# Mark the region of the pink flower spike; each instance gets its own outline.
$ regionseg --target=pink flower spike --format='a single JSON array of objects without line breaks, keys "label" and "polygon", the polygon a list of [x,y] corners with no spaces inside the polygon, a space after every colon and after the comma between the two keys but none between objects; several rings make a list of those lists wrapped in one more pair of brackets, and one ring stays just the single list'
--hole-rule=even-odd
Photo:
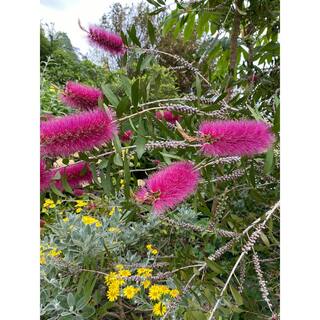
[{"label": "pink flower spike", "polygon": [[179,115],[175,115],[170,111],[157,111],[156,114],[156,118],[159,120],[164,120],[172,124],[175,124],[177,120],[178,121],[179,121],[181,117]]},{"label": "pink flower spike", "polygon": [[103,100],[103,94],[101,90],[82,84],[73,82],[69,80],[66,85],[65,90],[60,96],[61,101],[67,105],[74,108],[84,111],[91,110],[98,107],[98,103],[99,99]]},{"label": "pink flower spike", "polygon": [[[62,178],[64,175],[66,179],[71,188],[77,188],[83,185],[83,184],[90,183],[92,180],[92,174],[90,169],[87,163],[83,162],[78,162],[78,163],[66,166],[66,167],[59,168],[52,170],[52,176],[54,176],[59,172]],[[58,180],[55,184],[56,187],[62,191],[64,190],[61,180]]]},{"label": "pink flower spike", "polygon": [[150,176],[146,181],[145,187],[138,190],[135,196],[137,202],[151,204],[154,214],[163,214],[166,210],[171,209],[189,197],[193,193],[195,192],[200,178],[199,172],[194,167],[193,162],[184,161],[176,162]]},{"label": "pink flower spike", "polygon": [[126,130],[122,135],[120,138],[121,141],[124,142],[129,142],[131,140],[133,133],[131,130]]},{"label": "pink flower spike", "polygon": [[104,28],[96,26],[91,26],[89,27],[88,38],[90,43],[112,54],[117,55],[123,55],[126,51],[126,49],[123,42],[121,37],[116,34],[113,33],[105,30]]},{"label": "pink flower spike", "polygon": [[82,112],[78,114],[74,114],[51,120],[52,121],[41,122],[40,131],[41,154],[53,157],[56,156],[67,156],[77,152],[88,151],[105,143],[110,141],[117,132],[117,126],[114,120],[114,114],[110,109],[104,110],[99,108],[93,111]]},{"label": "pink flower spike", "polygon": [[243,156],[248,155],[248,156],[265,152],[271,147],[275,139],[275,138],[269,126],[264,121],[246,120],[240,120],[238,121],[217,121],[205,122],[200,125],[199,132],[201,136],[207,142],[203,143],[201,150],[205,155],[222,156]]}]

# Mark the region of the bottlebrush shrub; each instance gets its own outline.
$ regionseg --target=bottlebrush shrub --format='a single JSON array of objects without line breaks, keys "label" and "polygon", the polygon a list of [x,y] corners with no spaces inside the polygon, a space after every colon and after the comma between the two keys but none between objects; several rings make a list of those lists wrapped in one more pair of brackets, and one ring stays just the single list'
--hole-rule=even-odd
[{"label": "bottlebrush shrub", "polygon": [[[40,162],[41,173],[40,178],[41,176],[41,192],[45,191],[49,189],[54,177],[59,173],[61,177],[65,177],[67,182],[72,188],[78,188],[84,184],[92,182],[92,174],[87,163],[81,162],[64,167],[55,169],[47,170],[43,170],[43,161]],[[59,190],[63,191],[64,189],[63,185],[61,180],[57,180],[54,184]],[[76,191],[76,195],[80,195],[78,189],[74,189],[78,191]]]},{"label": "bottlebrush shrub", "polygon": [[120,36],[111,32],[107,31],[103,28],[94,25],[89,27],[88,37],[89,41],[91,44],[100,48],[115,55],[123,55],[126,51],[124,44]]},{"label": "bottlebrush shrub", "polygon": [[90,110],[98,107],[98,103],[99,99],[103,100],[103,94],[101,90],[83,84],[77,83],[70,81],[68,81],[66,85],[65,90],[60,96],[61,101],[67,105],[74,108],[82,110]]},{"label": "bottlebrush shrub", "polygon": [[200,125],[199,130],[200,135],[204,142],[201,149],[204,154],[218,156],[239,156],[252,155],[262,153],[268,150],[274,142],[275,138],[268,125],[262,121],[248,120],[241,120],[239,121],[216,121],[204,122]]},{"label": "bottlebrush shrub", "polygon": [[53,157],[56,156],[67,156],[75,153],[76,152],[88,151],[105,143],[111,140],[113,136],[117,133],[117,126],[114,120],[114,115],[112,111],[108,109],[107,110],[97,109],[98,110],[84,112],[63,117],[44,122],[41,122],[40,132],[41,154]]},{"label": "bottlebrush shrub", "polygon": [[170,111],[159,111],[155,113],[157,119],[160,120],[164,120],[172,124],[175,124],[177,120],[178,121],[179,121],[181,117],[179,115],[175,115]]},{"label": "bottlebrush shrub", "polygon": [[156,214],[162,214],[167,210],[173,208],[191,195],[196,190],[200,177],[199,172],[194,167],[193,162],[181,161],[172,164],[150,176],[145,183],[145,187],[141,188],[135,195],[137,202],[151,204],[153,212]]}]

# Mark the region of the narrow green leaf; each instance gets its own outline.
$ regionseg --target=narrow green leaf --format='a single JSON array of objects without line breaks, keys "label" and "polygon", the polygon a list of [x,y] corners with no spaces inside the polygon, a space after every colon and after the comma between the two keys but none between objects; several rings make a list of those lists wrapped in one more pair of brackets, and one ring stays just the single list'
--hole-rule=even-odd
[{"label": "narrow green leaf", "polygon": [[188,21],[185,27],[184,32],[184,39],[185,41],[189,40],[191,36],[193,31],[194,31],[195,15],[191,14],[193,15],[189,15],[187,22]]},{"label": "narrow green leaf", "polygon": [[120,75],[120,79],[122,84],[122,88],[123,88],[126,94],[130,99],[131,95],[131,84],[129,78],[123,75]]},{"label": "narrow green leaf", "polygon": [[67,302],[70,307],[74,306],[75,304],[75,298],[74,296],[70,291],[67,296]]},{"label": "narrow green leaf", "polygon": [[273,161],[273,157],[274,151],[273,153],[273,148],[272,148],[266,153],[265,158],[264,173],[268,175],[269,174],[270,174],[272,170]]},{"label": "narrow green leaf", "polygon": [[233,297],[237,305],[242,305],[243,303],[243,299],[241,295],[234,287],[230,285],[229,288],[230,286],[230,290]]},{"label": "narrow green leaf", "polygon": [[136,34],[136,30],[135,25],[132,25],[132,26],[128,31],[129,36],[133,43],[140,47],[141,47],[141,44]]},{"label": "narrow green leaf", "polygon": [[196,88],[197,96],[200,97],[201,95],[201,80],[198,75],[197,73],[196,78]]},{"label": "narrow green leaf", "polygon": [[116,96],[111,89],[110,85],[109,84],[105,84],[101,86],[103,87],[102,88],[103,92],[109,101],[113,106],[117,107],[119,100]]},{"label": "narrow green leaf", "polygon": [[69,184],[67,180],[66,175],[62,175],[61,180],[62,185],[65,191],[69,193],[73,194],[73,191]]},{"label": "narrow green leaf", "polygon": [[131,88],[131,99],[133,106],[137,106],[139,101],[140,96],[139,95],[139,79],[137,79],[133,84]]},{"label": "narrow green leaf", "polygon": [[147,28],[149,36],[149,37],[151,44],[154,44],[155,42],[155,31],[154,27],[149,19],[148,20],[147,24]]}]

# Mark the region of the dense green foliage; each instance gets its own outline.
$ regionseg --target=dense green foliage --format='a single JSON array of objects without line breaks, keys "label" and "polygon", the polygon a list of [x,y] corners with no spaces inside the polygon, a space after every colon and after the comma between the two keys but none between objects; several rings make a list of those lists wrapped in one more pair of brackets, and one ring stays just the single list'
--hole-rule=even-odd
[{"label": "dense green foliage", "polygon": [[[254,228],[235,242],[220,259],[213,261],[207,258],[231,239],[216,231],[222,229],[240,234],[258,218],[264,219],[264,215],[279,199],[279,64],[279,1],[254,1],[217,1],[179,2],[174,10],[167,6],[171,1],[149,0],[136,9],[138,13],[125,17],[127,10],[117,3],[110,12],[102,16],[102,24],[120,33],[126,44],[131,48],[122,59],[103,57],[103,64],[97,65],[85,58],[78,56],[65,33],[41,34],[41,59],[48,63],[42,67],[41,112],[62,115],[73,111],[59,102],[58,94],[67,80],[74,80],[103,89],[105,107],[110,104],[119,119],[158,105],[155,100],[189,97],[176,103],[192,106],[203,112],[222,111],[222,117],[230,119],[258,119],[269,123],[276,137],[274,147],[265,154],[252,157],[242,157],[240,161],[229,164],[215,163],[202,169],[202,180],[195,195],[167,215],[171,220],[166,220],[150,214],[150,206],[136,204],[133,194],[149,174],[163,165],[186,159],[199,163],[206,158],[193,147],[182,149],[161,148],[149,149],[146,144],[152,141],[182,140],[180,133],[155,117],[154,111],[141,113],[119,123],[119,136],[127,129],[133,130],[133,140],[122,144],[118,136],[108,145],[64,159],[47,159],[51,163],[65,164],[81,160],[89,161],[95,182],[85,187],[85,194],[78,198],[71,192],[62,193],[54,189],[42,196],[42,218],[47,222],[42,230],[41,311],[42,319],[154,319],[153,306],[144,289],[133,299],[121,298],[114,302],[108,301],[103,275],[115,270],[116,264],[122,264],[134,274],[137,268],[136,264],[152,267],[154,276],[169,271],[174,272],[155,282],[165,284],[180,291],[181,297],[169,311],[170,297],[165,302],[169,310],[167,319],[208,319],[235,263]],[[243,260],[228,284],[215,314],[215,320],[231,320],[276,319],[279,309],[279,218],[276,210],[253,247],[259,256],[272,305],[272,314],[261,294],[251,251]],[[195,136],[199,123],[208,118],[204,115],[179,113],[181,117],[180,125],[190,136]],[[101,222],[101,226],[83,223],[83,216],[91,216]],[[224,180],[218,177],[234,174],[235,170],[242,170],[243,174]],[[150,243],[159,251],[153,256],[145,247]],[[50,209],[50,201],[44,202],[45,197],[54,201]],[[86,202],[79,206],[79,199]],[[204,98],[211,99],[209,103]]]}]

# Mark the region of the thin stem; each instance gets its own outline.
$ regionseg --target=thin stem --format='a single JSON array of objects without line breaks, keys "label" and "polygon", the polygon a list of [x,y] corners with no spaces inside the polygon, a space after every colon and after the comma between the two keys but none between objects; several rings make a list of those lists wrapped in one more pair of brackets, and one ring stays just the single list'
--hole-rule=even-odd
[{"label": "thin stem", "polygon": [[[246,251],[242,251],[241,255],[240,255],[235,264],[229,275],[227,280],[223,288],[220,293],[219,297],[214,306],[212,310],[208,319],[209,320],[213,320],[214,318],[214,314],[218,307],[221,301],[223,295],[229,283],[239,264],[243,258],[247,253]],[[269,219],[272,215],[278,208],[280,205],[280,201],[278,201],[269,211],[264,214],[265,218],[262,224],[264,226]],[[246,234],[254,225],[260,221],[261,221],[262,217],[256,219],[253,223],[242,232],[242,234]]]}]

